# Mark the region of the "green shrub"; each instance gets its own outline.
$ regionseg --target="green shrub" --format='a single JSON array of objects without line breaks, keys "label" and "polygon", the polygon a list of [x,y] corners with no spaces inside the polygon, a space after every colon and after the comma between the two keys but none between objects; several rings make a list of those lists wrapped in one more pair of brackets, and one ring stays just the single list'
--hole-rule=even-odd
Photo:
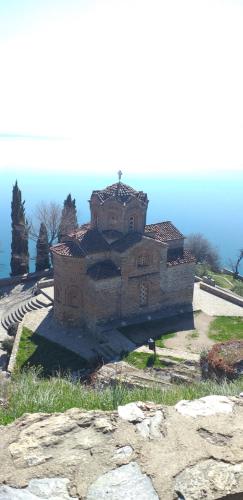
[{"label": "green shrub", "polygon": [[12,351],[14,342],[14,337],[9,337],[5,338],[2,342],[2,349],[4,350],[10,355]]}]

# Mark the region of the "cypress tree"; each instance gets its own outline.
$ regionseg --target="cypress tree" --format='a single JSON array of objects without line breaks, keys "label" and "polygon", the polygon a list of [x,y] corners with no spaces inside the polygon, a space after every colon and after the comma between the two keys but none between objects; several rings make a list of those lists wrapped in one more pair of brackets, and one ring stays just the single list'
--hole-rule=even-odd
[{"label": "cypress tree", "polygon": [[11,208],[12,230],[11,257],[11,275],[19,275],[24,274],[29,272],[29,264],[28,241],[28,231],[27,222],[25,216],[25,210],[24,206],[25,202],[22,199],[21,192],[16,181],[15,185],[13,187]]},{"label": "cypress tree", "polygon": [[65,200],[62,212],[61,220],[59,228],[58,237],[58,241],[60,242],[65,240],[68,234],[75,230],[78,227],[77,218],[76,203],[74,198],[73,201],[70,193]]},{"label": "cypress tree", "polygon": [[48,237],[47,229],[44,223],[41,223],[36,247],[37,251],[36,258],[36,271],[42,271],[42,270],[50,268],[49,252]]}]

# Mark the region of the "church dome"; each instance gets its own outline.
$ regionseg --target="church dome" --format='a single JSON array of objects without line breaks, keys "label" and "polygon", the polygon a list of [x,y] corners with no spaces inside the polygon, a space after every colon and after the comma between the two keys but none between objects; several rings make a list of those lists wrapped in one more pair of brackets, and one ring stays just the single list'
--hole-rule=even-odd
[{"label": "church dome", "polygon": [[93,190],[90,201],[91,217],[91,227],[99,230],[107,237],[109,241],[114,241],[118,238],[115,234],[119,233],[124,235],[131,231],[140,233],[144,233],[144,227],[146,223],[146,214],[148,203],[147,194],[142,191],[137,191],[131,187],[123,183],[119,180],[119,182],[106,187],[100,190]]},{"label": "church dome", "polygon": [[101,203],[102,203],[109,199],[118,201],[124,203],[128,203],[130,200],[135,198],[139,200],[144,203],[147,203],[148,199],[147,198],[147,194],[142,191],[137,191],[131,187],[121,182],[116,183],[111,185],[101,190],[95,190],[92,192],[92,196],[96,195]]}]

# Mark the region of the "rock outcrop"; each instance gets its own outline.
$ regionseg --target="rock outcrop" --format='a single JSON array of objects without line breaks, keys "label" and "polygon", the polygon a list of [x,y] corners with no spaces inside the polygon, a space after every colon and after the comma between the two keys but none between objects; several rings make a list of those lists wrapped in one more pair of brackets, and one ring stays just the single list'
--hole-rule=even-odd
[{"label": "rock outcrop", "polygon": [[210,396],[191,402],[182,401],[174,407],[167,407],[143,402],[133,403],[118,408],[118,412],[84,411],[80,409],[71,409],[61,414],[27,414],[6,427],[0,427],[0,500],[78,499],[93,500],[136,500],[206,500],[216,499],[235,500],[243,498],[243,397],[228,398],[221,396]]}]

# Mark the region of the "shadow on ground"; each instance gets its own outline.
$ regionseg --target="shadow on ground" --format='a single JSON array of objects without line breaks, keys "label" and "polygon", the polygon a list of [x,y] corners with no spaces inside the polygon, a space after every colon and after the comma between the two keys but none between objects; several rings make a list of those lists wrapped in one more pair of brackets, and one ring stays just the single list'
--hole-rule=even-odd
[{"label": "shadow on ground", "polygon": [[194,330],[195,328],[193,311],[185,314],[167,318],[144,322],[145,323],[136,324],[120,328],[119,327],[119,331],[135,344],[138,346],[144,345],[150,337],[156,340],[164,334],[173,333],[180,331]]},{"label": "shadow on ground", "polygon": [[18,355],[19,360],[18,365],[21,369],[40,366],[42,376],[50,376],[58,373],[63,374],[70,372],[77,371],[87,367],[87,362],[78,355],[66,349],[61,346],[42,337],[36,334],[32,334],[29,330],[29,334],[22,334],[22,338]]}]

